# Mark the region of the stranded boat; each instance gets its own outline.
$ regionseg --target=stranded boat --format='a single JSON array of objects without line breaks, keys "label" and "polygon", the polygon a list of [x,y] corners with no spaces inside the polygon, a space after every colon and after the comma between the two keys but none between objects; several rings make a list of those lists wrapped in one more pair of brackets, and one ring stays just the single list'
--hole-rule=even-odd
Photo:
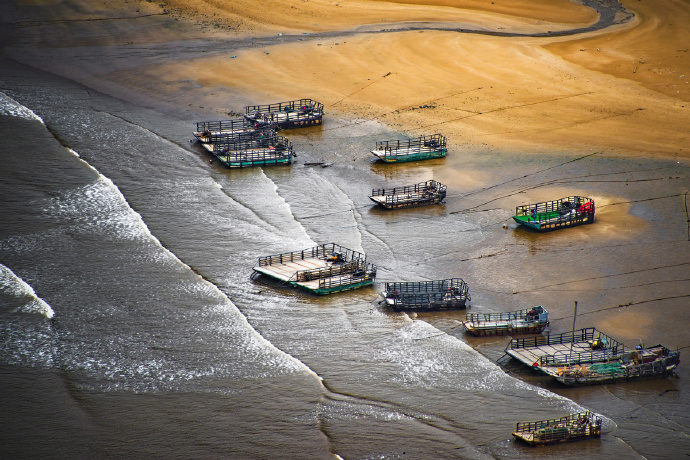
[{"label": "stranded boat", "polygon": [[446,195],[446,186],[434,180],[431,180],[417,184],[399,187],[374,189],[370,198],[373,202],[382,207],[388,209],[393,209],[425,205],[436,204],[442,202]]},{"label": "stranded boat", "polygon": [[654,377],[665,377],[673,373],[679,362],[680,353],[669,349],[661,345],[656,345],[648,348],[639,346],[634,350],[625,353],[616,358],[606,362],[577,365],[569,365],[557,368],[555,375],[556,380],[566,385],[571,386],[610,383]]},{"label": "stranded boat", "polygon": [[291,286],[298,287],[316,294],[323,295],[362,287],[373,284],[376,274],[376,266],[367,262],[364,254],[345,248],[334,243],[328,243],[303,250],[268,256],[260,257],[257,265],[253,270],[252,279],[264,275]]},{"label": "stranded boat", "polygon": [[261,126],[266,125],[275,126],[280,129],[297,128],[321,124],[324,111],[324,105],[311,99],[301,99],[292,101],[261,105],[245,106],[245,118],[250,122]]},{"label": "stranded boat", "polygon": [[371,153],[376,156],[382,161],[392,163],[406,162],[445,157],[447,152],[447,138],[439,134],[433,134],[405,140],[380,141],[376,143],[376,148]]},{"label": "stranded boat", "polygon": [[460,309],[465,308],[467,302],[470,298],[467,285],[462,279],[454,278],[441,280],[417,282],[390,282],[385,284],[385,290],[382,294],[385,300],[381,301],[396,311],[423,310],[437,310]]},{"label": "stranded boat", "polygon": [[680,353],[659,345],[647,348],[640,345],[631,350],[609,336],[593,328],[586,328],[561,334],[512,339],[504,352],[540,372],[553,377],[565,385],[583,385],[609,383],[655,377],[665,377],[673,373],[680,361]]},{"label": "stranded boat", "polygon": [[548,324],[548,312],[541,306],[535,306],[530,308],[517,311],[498,313],[466,313],[466,320],[462,323],[468,333],[477,336],[486,336],[512,334],[516,334],[541,333]]},{"label": "stranded boat", "polygon": [[291,164],[294,155],[292,143],[285,137],[281,136],[274,136],[269,138],[261,138],[238,140],[228,143],[224,143],[204,144],[211,146],[211,153],[228,168],[238,168],[258,166],[283,165]]},{"label": "stranded boat", "polygon": [[540,445],[544,445],[596,437],[600,437],[601,431],[602,421],[600,417],[589,411],[572,414],[556,419],[535,421],[531,422],[517,422],[516,429],[512,434],[515,438],[533,446]]},{"label": "stranded boat", "polygon": [[517,206],[513,219],[519,224],[538,231],[546,231],[569,227],[584,224],[593,223],[595,211],[594,201],[590,198],[577,196],[572,196],[557,200],[532,204]]},{"label": "stranded boat", "polygon": [[[229,120],[200,122],[196,122],[196,130],[192,133],[196,139],[203,143],[209,143],[219,142],[226,138],[237,139],[258,136],[260,133],[260,127],[244,118],[238,118]],[[230,140],[225,141],[230,143]]]},{"label": "stranded boat", "polygon": [[576,364],[605,362],[616,358],[626,353],[625,346],[607,335],[593,328],[586,328],[559,334],[541,335],[530,337],[512,339],[505,349],[506,354],[541,372],[550,375],[554,375],[559,367]]}]

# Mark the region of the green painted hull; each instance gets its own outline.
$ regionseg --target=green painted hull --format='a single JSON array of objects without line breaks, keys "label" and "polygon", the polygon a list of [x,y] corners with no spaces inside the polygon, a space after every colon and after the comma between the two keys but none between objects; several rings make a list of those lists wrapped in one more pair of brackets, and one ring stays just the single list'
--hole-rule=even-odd
[{"label": "green painted hull", "polygon": [[431,159],[442,158],[446,156],[446,150],[441,150],[439,151],[428,152],[424,152],[402,155],[380,156],[378,157],[383,161],[389,163],[398,163],[425,160]]},{"label": "green painted hull", "polygon": [[327,295],[339,292],[356,289],[363,287],[368,286],[373,284],[373,280],[368,280],[360,282],[336,286],[329,288],[320,288],[314,289],[310,288],[297,284],[296,285],[306,290],[315,294],[322,295]]},{"label": "green painted hull", "polygon": [[573,217],[563,216],[556,212],[548,212],[546,213],[538,213],[535,217],[522,215],[518,216],[513,216],[514,221],[521,225],[537,231],[543,232],[585,224],[594,222],[594,214],[584,214]]}]

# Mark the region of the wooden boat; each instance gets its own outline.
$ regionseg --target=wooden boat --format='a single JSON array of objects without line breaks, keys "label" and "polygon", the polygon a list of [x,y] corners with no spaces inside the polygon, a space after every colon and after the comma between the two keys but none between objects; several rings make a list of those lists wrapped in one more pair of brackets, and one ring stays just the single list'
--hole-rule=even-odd
[{"label": "wooden boat", "polygon": [[673,373],[680,361],[680,353],[669,349],[661,345],[657,345],[647,348],[640,346],[613,359],[606,362],[578,365],[569,365],[557,368],[555,375],[556,380],[566,385],[574,386],[579,385],[601,384],[655,377],[665,377]]},{"label": "wooden boat", "polygon": [[212,146],[212,154],[228,168],[238,168],[258,166],[283,165],[291,164],[294,155],[292,143],[285,137],[281,136],[275,136],[271,138],[240,140],[229,143],[218,143],[208,144]]},{"label": "wooden boat", "polygon": [[421,183],[399,187],[374,189],[370,198],[373,202],[382,207],[388,209],[393,209],[425,205],[436,204],[442,202],[446,195],[446,186],[434,180],[431,180]]},{"label": "wooden boat", "polygon": [[296,128],[304,127],[321,124],[324,111],[324,105],[311,99],[299,99],[290,101],[263,105],[253,105],[245,107],[245,118],[252,123],[262,125],[270,125],[281,129]]},{"label": "wooden boat", "polygon": [[196,130],[192,132],[196,139],[203,143],[209,143],[218,142],[222,137],[239,138],[255,136],[260,127],[244,118],[238,118],[229,120],[198,122],[196,124]]},{"label": "wooden boat", "polygon": [[405,140],[380,141],[376,143],[376,148],[370,152],[384,162],[393,163],[407,162],[414,161],[445,157],[447,152],[447,139],[440,134],[433,134]]},{"label": "wooden boat", "polygon": [[461,278],[453,278],[433,281],[411,282],[390,282],[385,284],[385,290],[382,294],[385,299],[381,301],[396,311],[413,311],[461,309],[466,307],[466,303],[470,298],[467,285]]},{"label": "wooden boat", "polygon": [[589,438],[600,437],[601,431],[602,421],[600,417],[590,411],[586,411],[580,413],[570,414],[557,419],[533,421],[534,422],[517,422],[516,429],[512,434],[515,438],[533,446],[565,442]]},{"label": "wooden boat", "polygon": [[520,361],[536,370],[549,375],[556,375],[558,368],[568,365],[605,362],[615,359],[628,351],[623,344],[618,342],[609,336],[593,328],[585,328],[560,334],[541,335],[529,337],[512,339],[505,349],[506,354]]},{"label": "wooden boat", "polygon": [[517,311],[498,313],[466,313],[466,320],[462,323],[468,333],[477,336],[487,336],[511,334],[516,334],[541,333],[548,324],[548,312],[541,306],[535,306],[530,308]]},{"label": "wooden boat", "polygon": [[571,196],[557,200],[532,204],[517,206],[515,214],[513,218],[518,224],[539,231],[547,231],[579,225],[593,223],[594,221],[595,208],[594,201],[590,198],[578,196]]},{"label": "wooden boat", "polygon": [[263,275],[279,281],[283,284],[300,288],[316,294],[323,295],[362,287],[373,284],[376,274],[376,266],[367,262],[364,254],[345,248],[334,243],[329,243],[298,251],[260,257],[257,266],[253,268],[252,280]]}]

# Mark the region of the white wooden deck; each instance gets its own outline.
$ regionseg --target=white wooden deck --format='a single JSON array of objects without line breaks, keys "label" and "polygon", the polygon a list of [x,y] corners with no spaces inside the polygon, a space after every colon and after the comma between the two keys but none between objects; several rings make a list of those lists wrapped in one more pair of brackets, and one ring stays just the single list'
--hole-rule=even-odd
[{"label": "white wooden deck", "polygon": [[[304,259],[297,260],[290,262],[286,262],[282,264],[275,264],[264,266],[260,266],[254,267],[254,271],[264,274],[283,281],[287,281],[298,271],[326,268],[331,265],[325,260],[314,258],[306,258]],[[316,280],[316,286],[318,286],[318,280]]]},{"label": "white wooden deck", "polygon": [[542,345],[535,347],[523,348],[505,349],[506,353],[512,357],[530,366],[534,363],[538,361],[540,357],[558,354],[566,356],[570,353],[572,344],[572,354],[583,353],[592,353],[591,344],[587,341],[583,342],[578,342],[547,345]]}]

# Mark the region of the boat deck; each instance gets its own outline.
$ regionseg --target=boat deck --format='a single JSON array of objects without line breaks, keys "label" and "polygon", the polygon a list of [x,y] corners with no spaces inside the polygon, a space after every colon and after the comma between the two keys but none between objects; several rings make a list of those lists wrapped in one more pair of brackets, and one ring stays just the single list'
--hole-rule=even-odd
[{"label": "boat deck", "polygon": [[[253,269],[257,272],[288,283],[294,276],[299,271],[324,269],[333,266],[333,263],[317,258],[307,258],[299,260],[291,261],[272,265],[256,267]],[[305,281],[300,281],[292,283],[300,287],[310,290],[315,290],[319,288],[319,279]]]},{"label": "boat deck", "polygon": [[543,445],[578,440],[587,438],[600,437],[601,431],[602,421],[600,417],[589,411],[568,415],[558,419],[534,421],[535,422],[517,422],[516,429],[512,434],[518,439],[531,445]]},{"label": "boat deck", "polygon": [[193,134],[199,141],[205,144],[213,142],[214,138],[228,136],[239,136],[243,135],[248,136],[256,132],[256,128],[248,126],[244,128],[235,128],[221,129],[214,131],[194,131]]},{"label": "boat deck", "polygon": [[316,294],[323,295],[362,287],[373,284],[376,274],[376,266],[367,262],[364,254],[345,248],[334,243],[329,243],[307,249],[262,257],[259,258],[258,265],[254,267],[254,275],[264,275],[279,281],[286,285],[302,288]]},{"label": "boat deck", "polygon": [[[571,343],[564,343],[560,344],[543,345],[535,347],[511,349],[505,351],[512,357],[530,366],[539,361],[541,357],[559,355],[568,356],[571,352]],[[588,340],[581,342],[572,342],[572,354],[592,353],[591,344]],[[602,350],[600,353],[603,357],[606,350]]]},{"label": "boat deck", "polygon": [[395,204],[399,206],[408,203],[427,202],[434,198],[431,194],[423,193],[409,193],[407,194],[400,194],[392,196],[388,195],[371,196],[370,199],[379,205],[385,207],[389,207],[391,202],[391,198],[394,198]]}]

